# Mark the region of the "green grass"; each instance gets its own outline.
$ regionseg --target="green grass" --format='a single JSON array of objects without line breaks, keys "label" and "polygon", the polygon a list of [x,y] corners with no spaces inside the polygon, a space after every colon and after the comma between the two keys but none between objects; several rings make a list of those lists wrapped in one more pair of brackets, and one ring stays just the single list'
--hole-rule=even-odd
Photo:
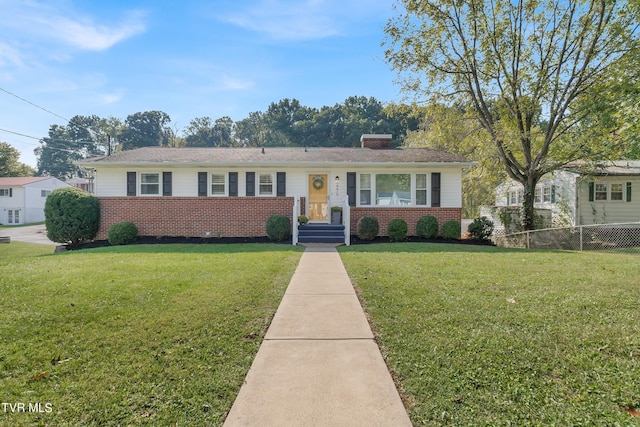
[{"label": "green grass", "polygon": [[38,425],[109,426],[124,425],[220,425],[232,404],[301,255],[301,249],[282,245],[137,245],[52,254],[53,247],[12,243],[0,246],[0,397],[2,402],[51,404],[50,413],[15,413],[0,410],[0,426]]},{"label": "green grass", "polygon": [[370,317],[384,356],[396,380],[414,425],[439,426],[639,426],[640,420],[623,410],[630,406],[640,408],[640,259],[638,255],[514,250],[485,247],[398,243],[394,244],[354,246],[339,249],[342,259]]}]

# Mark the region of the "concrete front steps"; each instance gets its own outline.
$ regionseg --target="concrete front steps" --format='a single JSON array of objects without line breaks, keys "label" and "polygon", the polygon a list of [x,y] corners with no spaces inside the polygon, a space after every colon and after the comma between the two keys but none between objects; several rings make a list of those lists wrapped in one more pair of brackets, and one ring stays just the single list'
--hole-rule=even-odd
[{"label": "concrete front steps", "polygon": [[345,229],[344,225],[338,225],[309,223],[303,226],[298,226],[298,242],[303,243],[345,243]]}]

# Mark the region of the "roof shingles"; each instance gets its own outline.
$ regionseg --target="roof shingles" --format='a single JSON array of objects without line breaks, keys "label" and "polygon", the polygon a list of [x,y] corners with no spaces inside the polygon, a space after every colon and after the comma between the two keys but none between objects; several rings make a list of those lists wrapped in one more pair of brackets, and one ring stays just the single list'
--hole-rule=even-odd
[{"label": "roof shingles", "polygon": [[470,161],[460,156],[427,148],[385,149],[352,148],[334,147],[330,148],[320,147],[295,148],[281,147],[251,148],[181,148],[145,147],[138,149],[119,152],[109,156],[98,157],[85,160],[81,163],[87,166],[108,165],[129,165],[151,163],[190,164],[287,164],[291,165],[300,164],[390,163],[455,163],[470,164]]}]

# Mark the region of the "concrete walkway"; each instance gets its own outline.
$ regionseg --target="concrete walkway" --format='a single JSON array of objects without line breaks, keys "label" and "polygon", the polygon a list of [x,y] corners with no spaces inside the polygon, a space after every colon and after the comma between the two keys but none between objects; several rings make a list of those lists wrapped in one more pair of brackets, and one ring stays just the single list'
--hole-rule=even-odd
[{"label": "concrete walkway", "polygon": [[0,236],[11,236],[11,241],[15,241],[40,244],[56,246],[59,243],[52,242],[47,237],[45,224],[38,224],[40,225],[8,227],[0,230]]},{"label": "concrete walkway", "polygon": [[412,426],[382,357],[349,278],[337,252],[332,245],[310,244],[304,252],[276,314],[224,425],[228,427],[247,426]]}]

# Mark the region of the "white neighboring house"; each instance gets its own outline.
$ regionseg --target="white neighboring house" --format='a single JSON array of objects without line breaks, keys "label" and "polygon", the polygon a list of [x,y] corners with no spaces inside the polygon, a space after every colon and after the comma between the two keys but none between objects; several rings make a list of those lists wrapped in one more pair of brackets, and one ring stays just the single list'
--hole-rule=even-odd
[{"label": "white neighboring house", "polygon": [[[605,163],[593,168],[588,168],[582,163],[573,163],[544,177],[537,185],[535,191],[534,207],[537,213],[551,219],[549,226],[571,226],[612,223],[640,222],[640,160],[625,160]],[[496,208],[509,207],[517,208],[522,206],[523,186],[515,181],[509,181],[499,185],[496,189]],[[495,224],[500,224],[494,209],[493,215],[485,208],[482,213],[492,217]]]},{"label": "white neighboring house", "polygon": [[0,224],[5,225],[13,225],[35,223],[45,221],[44,209],[46,198],[52,190],[62,187],[70,187],[68,184],[54,177],[4,177],[0,179]]}]

